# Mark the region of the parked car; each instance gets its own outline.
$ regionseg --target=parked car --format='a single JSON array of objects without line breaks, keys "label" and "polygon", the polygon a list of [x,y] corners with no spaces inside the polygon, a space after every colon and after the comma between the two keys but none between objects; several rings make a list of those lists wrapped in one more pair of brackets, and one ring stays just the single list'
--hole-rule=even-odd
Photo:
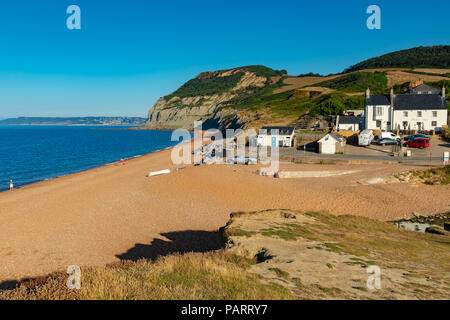
[{"label": "parked car", "polygon": [[423,138],[418,138],[408,141],[405,142],[404,145],[406,147],[418,148],[422,149],[427,148],[430,146],[429,142],[429,138],[428,140]]},{"label": "parked car", "polygon": [[420,138],[427,139],[429,142],[430,138],[431,137],[421,134],[413,134],[415,135],[411,135],[404,138],[405,141],[409,141],[413,140],[417,138]]},{"label": "parked car", "polygon": [[399,140],[395,139],[387,138],[384,138],[377,140],[375,143],[382,146],[389,145],[395,145],[399,144]]},{"label": "parked car", "polygon": [[386,138],[389,138],[395,140],[401,140],[401,137],[391,132],[380,132],[378,136],[379,140]]}]

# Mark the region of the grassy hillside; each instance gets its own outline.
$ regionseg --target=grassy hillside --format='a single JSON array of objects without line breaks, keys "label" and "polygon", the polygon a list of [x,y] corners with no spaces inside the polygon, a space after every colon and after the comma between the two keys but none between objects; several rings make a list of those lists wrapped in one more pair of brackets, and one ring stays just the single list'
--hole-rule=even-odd
[{"label": "grassy hillside", "polygon": [[450,46],[434,46],[430,47],[418,47],[410,49],[397,51],[383,55],[382,56],[366,60],[350,67],[343,72],[352,72],[360,70],[376,68],[426,68],[430,67],[439,68],[450,68]]},{"label": "grassy hillside", "polygon": [[257,94],[244,97],[240,99],[234,99],[227,105],[222,108],[232,108],[238,111],[263,112],[271,116],[274,121],[279,120],[283,120],[289,122],[295,122],[298,118],[307,113],[314,115],[329,115],[338,114],[348,109],[364,109],[364,96],[349,96],[339,92],[330,94],[320,95],[318,97],[312,98],[296,95],[294,90],[287,91],[275,94],[271,88],[267,88],[264,92]]},{"label": "grassy hillside", "polygon": [[[205,72],[184,84],[177,90],[164,98],[168,100],[176,96],[182,98],[189,97],[214,95],[229,91],[237,85],[244,75],[246,71],[255,73],[259,77],[265,77],[269,80],[271,77],[282,76],[286,74],[285,70],[278,71],[264,66],[248,66],[240,68],[227,70],[221,70],[213,72]],[[222,76],[218,76],[222,73],[235,70],[232,75]]]},{"label": "grassy hillside", "polygon": [[387,80],[386,73],[382,72],[376,72],[372,73],[368,72],[357,72],[353,73],[347,74],[341,77],[331,80],[319,83],[316,86],[326,87],[344,92],[352,93],[359,92],[365,92],[366,88],[371,88],[371,91],[375,93],[379,92],[382,93],[387,90]]}]

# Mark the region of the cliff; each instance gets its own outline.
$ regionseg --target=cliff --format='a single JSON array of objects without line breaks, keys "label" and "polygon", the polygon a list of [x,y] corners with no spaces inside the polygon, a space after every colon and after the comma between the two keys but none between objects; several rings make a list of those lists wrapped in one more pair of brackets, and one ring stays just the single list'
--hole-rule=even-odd
[{"label": "cliff", "polygon": [[148,113],[148,120],[144,128],[151,129],[174,129],[178,128],[193,129],[194,120],[202,120],[205,128],[239,128],[244,126],[246,121],[245,112],[239,110],[238,105],[248,99],[265,93],[278,86],[285,71],[277,71],[261,66],[248,66],[228,70],[224,70],[202,73],[186,83],[175,92],[158,100]]}]

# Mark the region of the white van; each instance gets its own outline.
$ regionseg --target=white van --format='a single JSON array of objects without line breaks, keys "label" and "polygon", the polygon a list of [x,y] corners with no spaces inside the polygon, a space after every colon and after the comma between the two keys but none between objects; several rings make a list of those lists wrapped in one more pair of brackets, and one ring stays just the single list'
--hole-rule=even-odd
[{"label": "white van", "polygon": [[387,138],[395,140],[401,140],[401,137],[391,132],[380,132],[378,136],[379,140]]},{"label": "white van", "polygon": [[358,142],[359,146],[369,146],[375,138],[372,130],[369,130],[367,129],[360,132]]}]

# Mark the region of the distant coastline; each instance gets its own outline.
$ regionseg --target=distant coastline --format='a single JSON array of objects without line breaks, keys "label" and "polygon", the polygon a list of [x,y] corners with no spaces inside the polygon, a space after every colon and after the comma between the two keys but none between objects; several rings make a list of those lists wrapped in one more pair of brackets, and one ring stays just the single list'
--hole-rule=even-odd
[{"label": "distant coastline", "polygon": [[145,125],[147,119],[139,117],[105,117],[101,116],[97,117],[91,117],[23,117],[11,118],[0,120],[0,125],[39,125],[56,126],[54,125],[63,126],[141,126]]},{"label": "distant coastline", "polygon": [[[121,127],[133,129],[137,128],[141,128],[143,126],[124,124],[68,124],[64,123],[40,124],[29,123],[23,124],[4,124],[0,123],[0,126],[63,126],[84,127]],[[149,130],[151,129],[146,129]]]}]

